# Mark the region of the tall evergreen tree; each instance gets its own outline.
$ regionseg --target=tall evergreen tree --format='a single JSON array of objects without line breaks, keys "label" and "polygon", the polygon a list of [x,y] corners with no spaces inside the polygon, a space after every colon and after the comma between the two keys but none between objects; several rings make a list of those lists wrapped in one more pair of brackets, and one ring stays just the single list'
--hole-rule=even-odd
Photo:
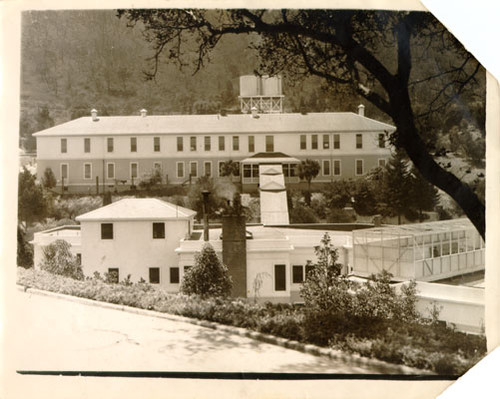
[{"label": "tall evergreen tree", "polygon": [[232,283],[227,268],[218,257],[211,245],[207,243],[203,247],[201,252],[195,255],[195,265],[186,272],[181,287],[181,292],[188,294],[195,294],[204,297],[225,297],[229,295],[232,287]]},{"label": "tall evergreen tree", "polygon": [[439,200],[438,190],[426,180],[423,177],[417,169],[413,167],[410,174],[411,188],[411,197],[413,201],[412,207],[418,212],[419,221],[424,221],[423,211],[433,211],[435,208]]},{"label": "tall evergreen tree", "polygon": [[384,182],[385,184],[383,188],[387,209],[393,214],[398,215],[398,224],[401,224],[401,218],[414,203],[412,196],[411,183],[411,178],[409,170],[408,163],[404,158],[403,152],[398,151],[387,164]]}]

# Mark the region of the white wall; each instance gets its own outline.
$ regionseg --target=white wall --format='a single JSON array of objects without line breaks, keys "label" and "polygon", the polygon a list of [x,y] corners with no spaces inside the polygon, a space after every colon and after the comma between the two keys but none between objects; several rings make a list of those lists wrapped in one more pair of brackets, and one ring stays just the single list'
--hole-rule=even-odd
[{"label": "white wall", "polygon": [[484,288],[469,287],[425,282],[417,282],[417,300],[416,308],[423,317],[430,317],[429,311],[434,305],[440,310],[438,319],[455,325],[457,329],[462,331],[476,333],[484,332],[485,311],[484,302]]},{"label": "white wall", "polygon": [[152,239],[152,221],[125,221],[113,222],[113,239],[101,239],[101,222],[82,222],[82,263],[84,274],[92,276],[95,270],[102,275],[107,272],[109,268],[119,268],[119,277],[121,281],[130,273],[132,281],[138,281],[141,277],[149,282],[149,268],[154,267],[160,268],[160,283],[163,287],[168,285],[169,277],[169,266],[178,266],[178,257],[175,251],[180,239],[184,238],[188,231],[188,220],[160,220],[156,222],[165,222],[165,239]]}]

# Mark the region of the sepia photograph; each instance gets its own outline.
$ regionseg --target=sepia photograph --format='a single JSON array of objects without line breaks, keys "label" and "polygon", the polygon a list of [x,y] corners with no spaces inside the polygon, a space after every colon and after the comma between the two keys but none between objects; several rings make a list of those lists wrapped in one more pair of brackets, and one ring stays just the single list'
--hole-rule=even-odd
[{"label": "sepia photograph", "polygon": [[26,10],[21,13],[21,45],[17,243],[16,303],[20,311],[17,322],[30,328],[20,330],[14,369],[21,375],[140,376],[235,379],[409,378],[456,380],[487,355],[485,305],[486,69],[430,12],[347,9],[283,9],[119,8],[104,10]]}]

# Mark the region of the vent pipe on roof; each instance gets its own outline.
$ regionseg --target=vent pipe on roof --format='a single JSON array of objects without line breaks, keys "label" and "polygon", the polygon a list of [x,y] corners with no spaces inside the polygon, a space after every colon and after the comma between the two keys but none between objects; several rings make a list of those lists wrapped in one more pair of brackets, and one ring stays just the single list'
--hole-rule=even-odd
[{"label": "vent pipe on roof", "polygon": [[251,114],[253,118],[257,118],[258,116],[258,110],[255,106],[251,108]]},{"label": "vent pipe on roof", "polygon": [[96,109],[92,109],[91,111],[92,121],[96,122],[97,120],[98,122],[97,111]]},{"label": "vent pipe on roof", "polygon": [[147,115],[147,110],[143,108],[143,109],[140,110],[141,117],[146,117]]},{"label": "vent pipe on roof", "polygon": [[358,107],[358,115],[363,116],[365,116],[365,106],[362,104],[361,103]]},{"label": "vent pipe on roof", "polygon": [[204,241],[207,242],[209,241],[209,220],[208,216],[209,206],[208,200],[210,193],[208,190],[203,190],[202,192],[203,206],[203,233]]}]

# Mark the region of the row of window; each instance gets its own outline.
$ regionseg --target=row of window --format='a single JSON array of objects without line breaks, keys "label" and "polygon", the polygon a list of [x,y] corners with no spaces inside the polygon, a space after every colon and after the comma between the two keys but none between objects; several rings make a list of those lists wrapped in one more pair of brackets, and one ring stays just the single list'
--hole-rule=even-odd
[{"label": "row of window", "polygon": [[[319,149],[319,135],[313,134],[311,136],[310,149],[316,150]],[[322,149],[330,149],[330,134],[322,134]],[[333,134],[333,149],[341,149],[340,134]],[[356,149],[363,149],[363,134],[356,134]],[[307,135],[300,135],[300,150],[307,150]],[[378,148],[385,148],[385,135],[382,133],[378,135]]]},{"label": "row of window", "polygon": [[[274,287],[275,291],[286,291],[286,265],[282,264],[274,265]],[[308,265],[304,266],[294,265],[292,269],[292,282],[296,284],[304,282],[304,275],[307,276],[310,271],[314,266]],[[179,267],[169,267],[169,284],[180,284],[180,272]],[[153,284],[160,284],[160,268],[156,267],[149,268],[149,282]],[[111,282],[118,283],[119,281],[119,268],[108,268],[108,272]],[[184,274],[188,271],[191,266],[184,266]]]},{"label": "row of window", "polygon": [[[198,177],[198,161],[189,161],[189,171],[185,171],[185,161],[180,161],[176,163],[176,178],[183,178],[190,174],[194,178]],[[341,176],[341,160],[322,160],[322,176]],[[243,178],[259,178],[259,166],[256,164],[245,164],[243,167]],[[293,177],[297,176],[297,165],[293,164],[283,164],[283,173],[285,177]],[[83,163],[83,179],[88,180],[93,179],[92,172],[92,163]],[[365,173],[364,160],[358,158],[355,162],[355,175],[360,176]],[[109,161],[106,165],[106,179],[115,179],[115,164]],[[131,162],[129,174],[131,179],[139,178],[138,162]],[[202,163],[203,167],[202,174],[206,176],[212,176],[212,161],[206,161]],[[67,180],[69,177],[69,166],[65,163],[61,163],[61,178]],[[222,176],[223,161],[219,161],[218,166],[218,175]],[[378,167],[385,167],[386,163],[386,159],[378,159]],[[153,165],[154,169],[161,170],[161,163],[156,161]],[[239,176],[239,163],[235,161],[238,171],[236,175]]]},{"label": "row of window", "polygon": [[[266,136],[266,152],[274,152],[274,136]],[[212,151],[212,136],[204,136],[204,151]],[[240,143],[239,136],[232,136],[232,147],[233,151],[240,151]],[[189,144],[190,151],[197,151],[197,137],[192,135],[189,139]],[[153,137],[153,152],[161,152],[160,137]],[[248,136],[248,152],[255,152],[255,136]],[[130,152],[138,152],[137,138],[132,136],[130,139]],[[218,136],[218,151],[225,151],[226,146],[225,141],[225,136]],[[91,153],[91,138],[84,138],[83,146],[84,148],[84,153]],[[67,138],[60,138],[60,149],[61,153],[67,153]],[[184,151],[184,137],[177,137],[177,151],[180,152]],[[114,152],[114,138],[107,138],[107,152],[110,153]]]},{"label": "row of window", "polygon": [[[152,239],[165,239],[165,223],[161,222],[153,222],[152,225]],[[106,240],[110,240],[114,239],[114,230],[113,223],[101,223],[101,239]]]},{"label": "row of window", "polygon": [[[266,152],[274,152],[274,136],[268,134],[265,138]],[[203,141],[203,145],[204,151],[212,151],[212,136],[204,136]],[[319,134],[311,135],[310,149],[319,149]],[[330,149],[330,134],[322,134],[322,149]],[[226,136],[218,136],[218,151],[226,151]],[[240,151],[240,136],[232,136],[232,151]],[[197,143],[198,137],[192,135],[189,139],[189,147],[190,151],[197,151]],[[160,137],[153,137],[152,147],[154,152],[161,152]],[[333,149],[341,149],[340,134],[333,134]],[[138,152],[137,137],[130,137],[130,152]],[[255,136],[248,136],[248,152],[255,152]],[[363,134],[356,134],[356,149],[363,149]],[[307,150],[307,135],[300,135],[300,150]],[[91,138],[84,138],[84,153],[91,153]],[[179,136],[177,139],[177,151],[180,152],[184,151],[184,137]],[[114,150],[114,138],[107,138],[107,152],[111,154]],[[378,134],[378,144],[379,148],[385,148],[385,134]],[[61,153],[67,153],[67,138],[61,138]]]}]

